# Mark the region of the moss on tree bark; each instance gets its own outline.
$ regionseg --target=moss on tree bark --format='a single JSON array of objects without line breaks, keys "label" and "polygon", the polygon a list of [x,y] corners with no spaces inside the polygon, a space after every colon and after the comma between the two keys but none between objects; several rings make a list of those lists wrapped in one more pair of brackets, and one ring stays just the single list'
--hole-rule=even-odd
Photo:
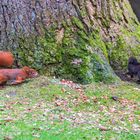
[{"label": "moss on tree bark", "polygon": [[112,69],[125,69],[127,64],[128,57],[132,55],[139,56],[140,51],[140,47],[139,43],[140,39],[140,31],[139,33],[140,26],[132,10],[128,1],[112,0],[61,0],[57,1],[45,0],[40,1],[36,0],[31,0],[27,2],[26,0],[20,0],[14,1],[2,0],[0,3],[0,9],[1,35],[0,46],[1,50],[10,50],[14,53],[19,66],[26,65],[34,67],[43,72],[60,77],[71,79],[83,83],[89,83],[93,81],[102,81],[109,82],[119,80]]}]

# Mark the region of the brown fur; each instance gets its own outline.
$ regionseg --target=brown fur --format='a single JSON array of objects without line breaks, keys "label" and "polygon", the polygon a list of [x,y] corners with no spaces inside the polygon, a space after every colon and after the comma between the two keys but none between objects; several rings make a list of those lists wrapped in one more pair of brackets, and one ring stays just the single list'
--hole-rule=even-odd
[{"label": "brown fur", "polygon": [[23,82],[28,78],[33,78],[38,76],[38,72],[34,69],[30,68],[26,66],[21,69],[0,69],[0,85],[3,85],[7,83],[8,81],[10,85],[14,85],[19,84]]},{"label": "brown fur", "polygon": [[14,62],[14,57],[12,53],[11,52],[1,51],[0,52],[0,67],[11,67]]}]

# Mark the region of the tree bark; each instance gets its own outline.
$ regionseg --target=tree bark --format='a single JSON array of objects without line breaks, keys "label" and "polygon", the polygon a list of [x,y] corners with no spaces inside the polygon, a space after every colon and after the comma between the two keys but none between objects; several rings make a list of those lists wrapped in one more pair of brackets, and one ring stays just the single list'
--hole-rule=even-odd
[{"label": "tree bark", "polygon": [[129,0],[134,12],[135,12],[136,15],[139,21],[140,21],[140,9],[139,11],[140,1],[138,0]]},{"label": "tree bark", "polygon": [[140,36],[139,31],[140,27],[136,17],[133,12],[129,3],[128,0],[120,0],[116,1],[110,0],[28,0],[0,0],[0,50],[11,50],[15,56],[19,66],[24,65],[29,65],[47,73],[53,75],[71,79],[83,83],[88,83],[94,81],[115,81],[117,78],[112,69],[121,69],[126,67],[128,58],[131,55],[139,56],[139,48]]}]

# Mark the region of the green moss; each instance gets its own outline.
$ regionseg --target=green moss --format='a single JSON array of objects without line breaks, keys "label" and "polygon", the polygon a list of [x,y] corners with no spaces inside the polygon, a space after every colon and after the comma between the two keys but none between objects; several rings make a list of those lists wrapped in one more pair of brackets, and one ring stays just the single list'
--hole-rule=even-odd
[{"label": "green moss", "polygon": [[72,23],[78,27],[79,29],[84,30],[85,30],[83,24],[82,23],[78,18],[74,17],[72,19]]},{"label": "green moss", "polygon": [[54,25],[52,28],[51,26],[49,30],[44,30],[44,35],[35,37],[26,38],[24,37],[19,39],[19,47],[15,50],[15,54],[18,53],[18,58],[16,59],[20,61],[20,65],[25,66],[23,65],[27,65],[37,69],[38,70],[42,73],[42,72],[46,72],[46,67],[48,71],[47,73],[53,73],[54,70],[52,70],[52,66],[53,64],[55,70],[55,65],[57,65],[60,63],[61,59],[61,45],[56,44],[55,36],[56,34],[55,32],[56,28]]},{"label": "green moss", "polygon": [[[81,22],[78,18],[74,17],[73,17],[71,22],[63,22],[64,34],[64,36],[61,43],[57,43],[56,38],[56,34],[57,26],[53,26],[48,29],[49,30],[44,30],[44,36],[34,38],[31,38],[31,40],[34,40],[34,43],[30,43],[30,39],[21,39],[20,44],[21,47],[18,48],[19,56],[23,59],[22,64],[23,65],[29,65],[38,69],[41,73],[44,72],[50,75],[54,75],[60,77],[73,80],[73,81],[78,82],[85,84],[89,83],[93,81],[107,81],[109,82],[115,79],[117,79],[110,66],[109,67],[108,58],[108,54],[105,43],[102,40],[99,34],[99,30],[93,30],[89,32],[86,31],[84,23]],[[26,47],[31,49],[25,49]],[[80,61],[77,63],[76,65],[76,61]]]},{"label": "green moss", "polygon": [[106,58],[107,60],[108,58],[108,54],[105,43],[103,41],[98,30],[96,30],[92,32],[90,38],[89,36],[89,41],[90,45],[94,47],[95,48],[99,48],[103,51],[102,52]]},{"label": "green moss", "polygon": [[[135,15],[134,14],[130,5],[127,1],[125,2],[124,3],[125,6],[127,10],[120,9],[117,9],[115,5],[116,5],[116,1],[113,1],[114,12],[117,17],[114,17],[116,22],[117,21],[118,21],[124,17],[122,16],[124,13],[125,19],[126,21],[127,19],[127,26],[121,26],[121,35],[118,36],[115,42],[109,42],[105,43],[108,51],[108,57],[111,65],[112,65],[114,69],[126,69],[127,67],[127,63],[128,59],[130,56],[134,56],[138,58],[140,60],[139,56],[140,52],[140,46],[138,42],[140,42],[140,25],[137,20]],[[128,13],[129,11],[129,15],[128,17]]]},{"label": "green moss", "polygon": [[140,52],[140,46],[138,42],[140,41],[140,34],[139,29],[140,31],[140,25],[134,25],[136,26],[132,28],[133,30],[131,31],[125,28],[122,28],[122,35],[119,36],[115,43],[111,43],[111,42],[106,43],[107,48],[109,56],[108,55],[111,65],[112,65],[114,69],[126,69],[127,67],[127,63],[128,59],[130,56],[134,56],[138,58],[140,60],[139,56]]},{"label": "green moss", "polygon": [[116,39],[116,45],[115,43],[113,47],[112,45],[110,56],[110,61],[113,63],[111,63],[115,69],[121,69],[125,67],[126,67],[128,58],[129,57],[127,53],[126,54],[127,49],[127,45],[125,41],[121,35],[118,39],[117,41]]},{"label": "green moss", "polygon": [[102,20],[102,25],[107,28],[111,27],[110,26],[110,20],[105,18],[105,16]]},{"label": "green moss", "polygon": [[[93,81],[110,81],[116,79],[117,79],[111,68],[108,63],[108,55],[106,47],[99,34],[99,31],[97,30],[92,31],[87,34],[83,29],[84,27],[79,19],[74,18],[73,27],[75,24],[76,28],[78,25],[78,28],[74,30],[71,28],[68,29],[68,27],[66,28],[65,33],[64,38],[62,44],[62,62],[60,68],[56,73],[58,73],[61,77],[71,79],[74,81],[84,83],[89,83]],[[80,61],[82,62],[78,64],[74,64],[74,61]],[[99,58],[98,54],[99,55],[101,56]]]},{"label": "green moss", "polygon": [[[33,67],[40,71],[42,73],[46,73],[50,75],[54,75],[61,78],[70,79],[76,82],[79,82],[85,84],[90,83],[93,81],[100,81],[109,82],[113,81],[117,79],[116,76],[109,65],[108,60],[108,53],[106,48],[106,44],[103,42],[101,37],[99,34],[99,30],[92,30],[88,31],[85,29],[85,25],[79,19],[75,17],[73,17],[71,22],[65,21],[67,22],[63,22],[62,27],[64,30],[64,36],[61,43],[57,43],[56,38],[56,34],[57,26],[52,26],[48,29],[44,31],[44,36],[35,37],[30,39],[35,41],[34,42],[29,39],[21,39],[20,43],[22,47],[18,48],[19,56],[23,59],[22,64],[23,65],[28,65]],[[24,49],[27,47],[29,49]],[[33,42],[32,44],[29,42]]]}]

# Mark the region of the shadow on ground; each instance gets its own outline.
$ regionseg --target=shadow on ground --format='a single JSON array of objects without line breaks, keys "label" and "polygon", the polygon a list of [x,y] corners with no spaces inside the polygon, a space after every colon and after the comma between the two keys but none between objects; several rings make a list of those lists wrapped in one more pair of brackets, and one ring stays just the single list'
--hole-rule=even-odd
[{"label": "shadow on ground", "polygon": [[120,71],[115,71],[116,75],[123,81],[128,81],[129,82],[136,83],[138,79],[137,77],[132,78],[128,75],[127,75],[125,71],[124,71],[118,70]]}]

